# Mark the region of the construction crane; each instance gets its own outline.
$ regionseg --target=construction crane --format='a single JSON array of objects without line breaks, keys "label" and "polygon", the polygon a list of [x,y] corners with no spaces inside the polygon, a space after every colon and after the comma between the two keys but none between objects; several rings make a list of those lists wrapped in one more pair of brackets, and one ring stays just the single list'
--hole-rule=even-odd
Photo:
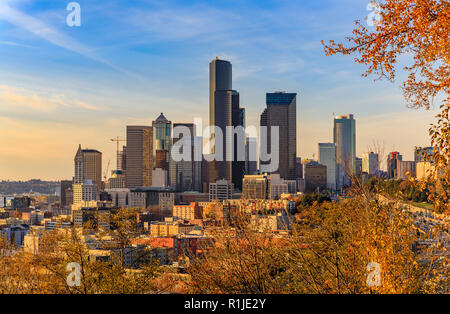
[{"label": "construction crane", "polygon": [[107,166],[104,173],[103,178],[104,176],[104,182],[106,183],[107,176],[109,169],[111,160],[108,160]]},{"label": "construction crane", "polygon": [[[121,140],[119,136],[115,137],[117,138],[110,139],[110,141],[115,142],[117,143],[117,147],[116,154],[117,161],[116,161],[118,164],[119,160],[120,146],[120,142],[126,142],[126,140],[122,139]],[[118,168],[121,165],[117,165]]]}]

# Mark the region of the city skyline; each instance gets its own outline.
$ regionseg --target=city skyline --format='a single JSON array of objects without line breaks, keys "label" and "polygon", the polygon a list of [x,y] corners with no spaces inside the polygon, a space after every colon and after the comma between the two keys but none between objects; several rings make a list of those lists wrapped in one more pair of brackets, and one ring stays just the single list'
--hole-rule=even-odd
[{"label": "city skyline", "polygon": [[[229,60],[234,64],[234,80],[241,97],[241,104],[246,110],[247,125],[258,125],[259,116],[264,107],[266,93],[281,90],[298,93],[297,132],[297,157],[308,158],[317,155],[317,143],[332,141],[333,113],[337,115],[353,113],[357,122],[356,156],[366,153],[373,141],[384,141],[385,152],[398,151],[408,160],[413,160],[414,146],[429,146],[427,129],[436,112],[425,113],[405,108],[399,85],[383,82],[375,83],[370,79],[360,77],[361,69],[351,58],[326,58],[320,45],[320,40],[336,37],[336,30],[344,32],[352,27],[348,16],[364,18],[367,14],[365,3],[342,1],[339,5],[326,1],[329,6],[309,4],[280,4],[270,1],[242,4],[233,8],[200,2],[187,8],[193,23],[185,32],[177,33],[186,22],[181,19],[169,20],[165,5],[139,7],[141,14],[159,19],[152,29],[144,31],[138,17],[129,21],[121,21],[116,14],[121,10],[132,11],[138,8],[113,3],[103,8],[82,3],[82,26],[78,29],[68,28],[63,22],[67,13],[64,2],[39,1],[34,7],[26,1],[10,1],[0,4],[0,11],[22,13],[0,18],[0,26],[5,29],[0,45],[0,140],[2,147],[0,154],[0,179],[23,180],[35,178],[58,180],[72,178],[73,146],[80,143],[85,147],[100,150],[103,154],[103,165],[115,161],[115,146],[109,139],[118,136],[125,137],[125,125],[150,125],[161,111],[173,122],[192,122],[196,116],[208,121],[208,62],[216,56]],[[117,20],[120,28],[126,25],[126,33],[146,34],[142,41],[128,41],[121,38],[124,47],[107,48],[116,40],[106,38],[97,44],[95,33],[101,30],[102,20],[112,27]],[[53,34],[37,34],[27,30],[26,21],[39,21],[55,30]],[[236,26],[199,31],[209,20],[213,16],[221,26],[230,20],[236,21]],[[207,48],[201,41],[212,36],[223,36],[231,41],[220,41]],[[293,5],[297,7],[298,21],[286,22]],[[187,9],[182,3],[170,3],[171,10]],[[251,26],[252,32],[239,31],[239,26]],[[122,61],[111,56],[115,51],[126,58]],[[272,24],[283,31],[270,32]],[[74,48],[68,48],[70,40],[75,40]],[[195,13],[200,6],[207,13]],[[223,10],[229,10],[229,14],[219,17]],[[234,46],[230,43],[233,38],[240,43]],[[316,19],[306,18],[312,11]],[[174,47],[183,48],[174,53]],[[258,19],[259,14],[267,19]],[[265,49],[258,48],[261,43]]]}]

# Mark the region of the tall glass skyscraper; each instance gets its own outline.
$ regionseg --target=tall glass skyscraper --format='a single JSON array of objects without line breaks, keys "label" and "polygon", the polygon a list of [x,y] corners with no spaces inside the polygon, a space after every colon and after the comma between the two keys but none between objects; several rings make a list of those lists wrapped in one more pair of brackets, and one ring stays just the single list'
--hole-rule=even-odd
[{"label": "tall glass skyscraper", "polygon": [[[239,93],[232,89],[232,66],[230,62],[216,58],[210,64],[210,125],[218,127],[222,130],[223,138],[223,143],[215,143],[218,139],[214,138],[214,146],[222,144],[223,152],[220,156],[222,160],[214,163],[216,170],[211,172],[220,179],[224,179],[234,183],[235,188],[241,189],[243,176],[245,171],[245,134],[233,133],[229,133],[228,127],[236,127],[240,126],[245,128],[245,109],[240,107]],[[237,152],[242,152],[242,156],[238,156]],[[212,176],[210,182],[214,182]],[[213,153],[217,152],[214,149]]]},{"label": "tall glass skyscraper", "polygon": [[210,125],[212,126],[216,125],[215,112],[216,114],[215,95],[215,91],[232,91],[232,66],[229,61],[221,60],[217,57],[213,60],[212,60],[210,64]]},{"label": "tall glass skyscraper", "polygon": [[162,112],[156,120],[152,122],[153,132],[153,167],[156,168],[157,166],[157,161],[163,158],[165,162],[168,162],[168,154],[170,151],[171,144],[172,122],[166,119]]},{"label": "tall glass skyscraper", "polygon": [[319,143],[319,163],[327,167],[327,188],[332,190],[336,190],[336,147],[334,143]]},{"label": "tall glass skyscraper", "polygon": [[350,185],[350,175],[355,174],[356,172],[356,133],[355,122],[353,114],[348,114],[335,117],[334,122],[334,143],[336,146],[336,161],[338,166],[337,185],[337,189]]},{"label": "tall glass skyscraper", "polygon": [[378,177],[379,173],[379,155],[375,153],[371,152],[367,152],[367,153],[362,154],[362,172],[366,172],[369,176],[377,175]]},{"label": "tall glass skyscraper", "polygon": [[159,150],[169,150],[171,141],[171,134],[172,122],[166,119],[162,112],[156,120],[152,122],[153,131],[154,135],[154,151]]},{"label": "tall glass skyscraper", "polygon": [[[179,127],[183,127],[189,129],[190,134],[189,138],[183,138],[183,136],[178,136],[173,138],[173,146],[180,140],[184,141],[184,145],[190,145],[191,149],[191,152],[188,160],[175,161],[170,152],[169,161],[169,184],[179,192],[190,191],[196,191],[200,192],[202,189],[202,184],[201,167],[202,161],[195,158],[195,148],[196,144],[201,150],[202,146],[202,138],[194,136],[195,132],[195,126],[191,123],[174,123],[174,128]],[[181,151],[175,151],[178,153],[184,154],[181,148]]]},{"label": "tall glass skyscraper", "polygon": [[[284,180],[295,180],[296,178],[296,121],[296,93],[275,92],[275,93],[266,93],[266,103],[267,107],[261,115],[260,126],[267,126],[267,140],[268,138],[267,149],[267,153],[277,153],[271,149],[271,132],[270,127],[275,126],[279,127],[279,140],[278,144],[279,148],[279,167],[277,172]],[[266,164],[262,160],[260,164]]]}]

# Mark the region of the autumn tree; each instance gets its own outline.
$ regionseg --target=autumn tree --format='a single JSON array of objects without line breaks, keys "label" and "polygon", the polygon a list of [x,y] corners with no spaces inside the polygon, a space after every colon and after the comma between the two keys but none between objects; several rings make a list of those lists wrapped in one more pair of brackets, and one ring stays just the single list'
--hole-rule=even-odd
[{"label": "autumn tree", "polygon": [[[97,224],[97,232],[92,232],[91,228],[81,228],[59,229],[51,231],[43,231],[39,236],[39,242],[38,249],[33,253],[25,252],[22,248],[14,246],[0,237],[0,293],[78,294],[113,293],[127,294],[132,293],[158,293],[170,291],[173,283],[169,280],[160,280],[163,271],[158,262],[152,259],[150,250],[146,248],[139,250],[139,254],[132,254],[139,266],[135,268],[128,268],[125,262],[125,255],[132,253],[131,239],[138,234],[136,227],[135,211],[124,209],[112,214],[109,221],[114,228],[102,230]],[[67,266],[74,263],[79,266],[79,284],[69,285],[67,281],[70,274],[73,270]],[[97,259],[91,250],[93,244],[105,254],[104,258]]]},{"label": "autumn tree", "polygon": [[346,37],[347,43],[337,43],[331,39],[327,45],[322,41],[326,55],[355,55],[355,62],[366,65],[367,69],[363,76],[375,75],[377,79],[386,79],[392,81],[396,78],[398,68],[397,64],[400,56],[409,56],[410,63],[402,68],[408,74],[408,78],[403,84],[403,94],[409,107],[429,109],[433,107],[435,99],[440,100],[440,112],[436,117],[436,121],[429,131],[431,143],[434,148],[433,158],[436,172],[439,176],[436,183],[440,186],[437,193],[431,196],[437,210],[449,212],[450,182],[450,122],[449,118],[450,104],[450,43],[449,39],[450,23],[450,2],[446,0],[374,0],[372,2],[380,17],[373,28],[365,27],[361,21],[356,21],[352,36]]}]

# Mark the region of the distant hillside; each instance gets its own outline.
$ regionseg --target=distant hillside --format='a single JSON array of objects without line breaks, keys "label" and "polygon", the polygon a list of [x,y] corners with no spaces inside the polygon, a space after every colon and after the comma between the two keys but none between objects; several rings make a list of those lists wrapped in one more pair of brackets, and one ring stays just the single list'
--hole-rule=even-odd
[{"label": "distant hillside", "polygon": [[59,193],[60,182],[55,181],[28,180],[30,181],[0,181],[0,195],[8,195],[35,192],[43,194],[54,194],[55,192]]}]

